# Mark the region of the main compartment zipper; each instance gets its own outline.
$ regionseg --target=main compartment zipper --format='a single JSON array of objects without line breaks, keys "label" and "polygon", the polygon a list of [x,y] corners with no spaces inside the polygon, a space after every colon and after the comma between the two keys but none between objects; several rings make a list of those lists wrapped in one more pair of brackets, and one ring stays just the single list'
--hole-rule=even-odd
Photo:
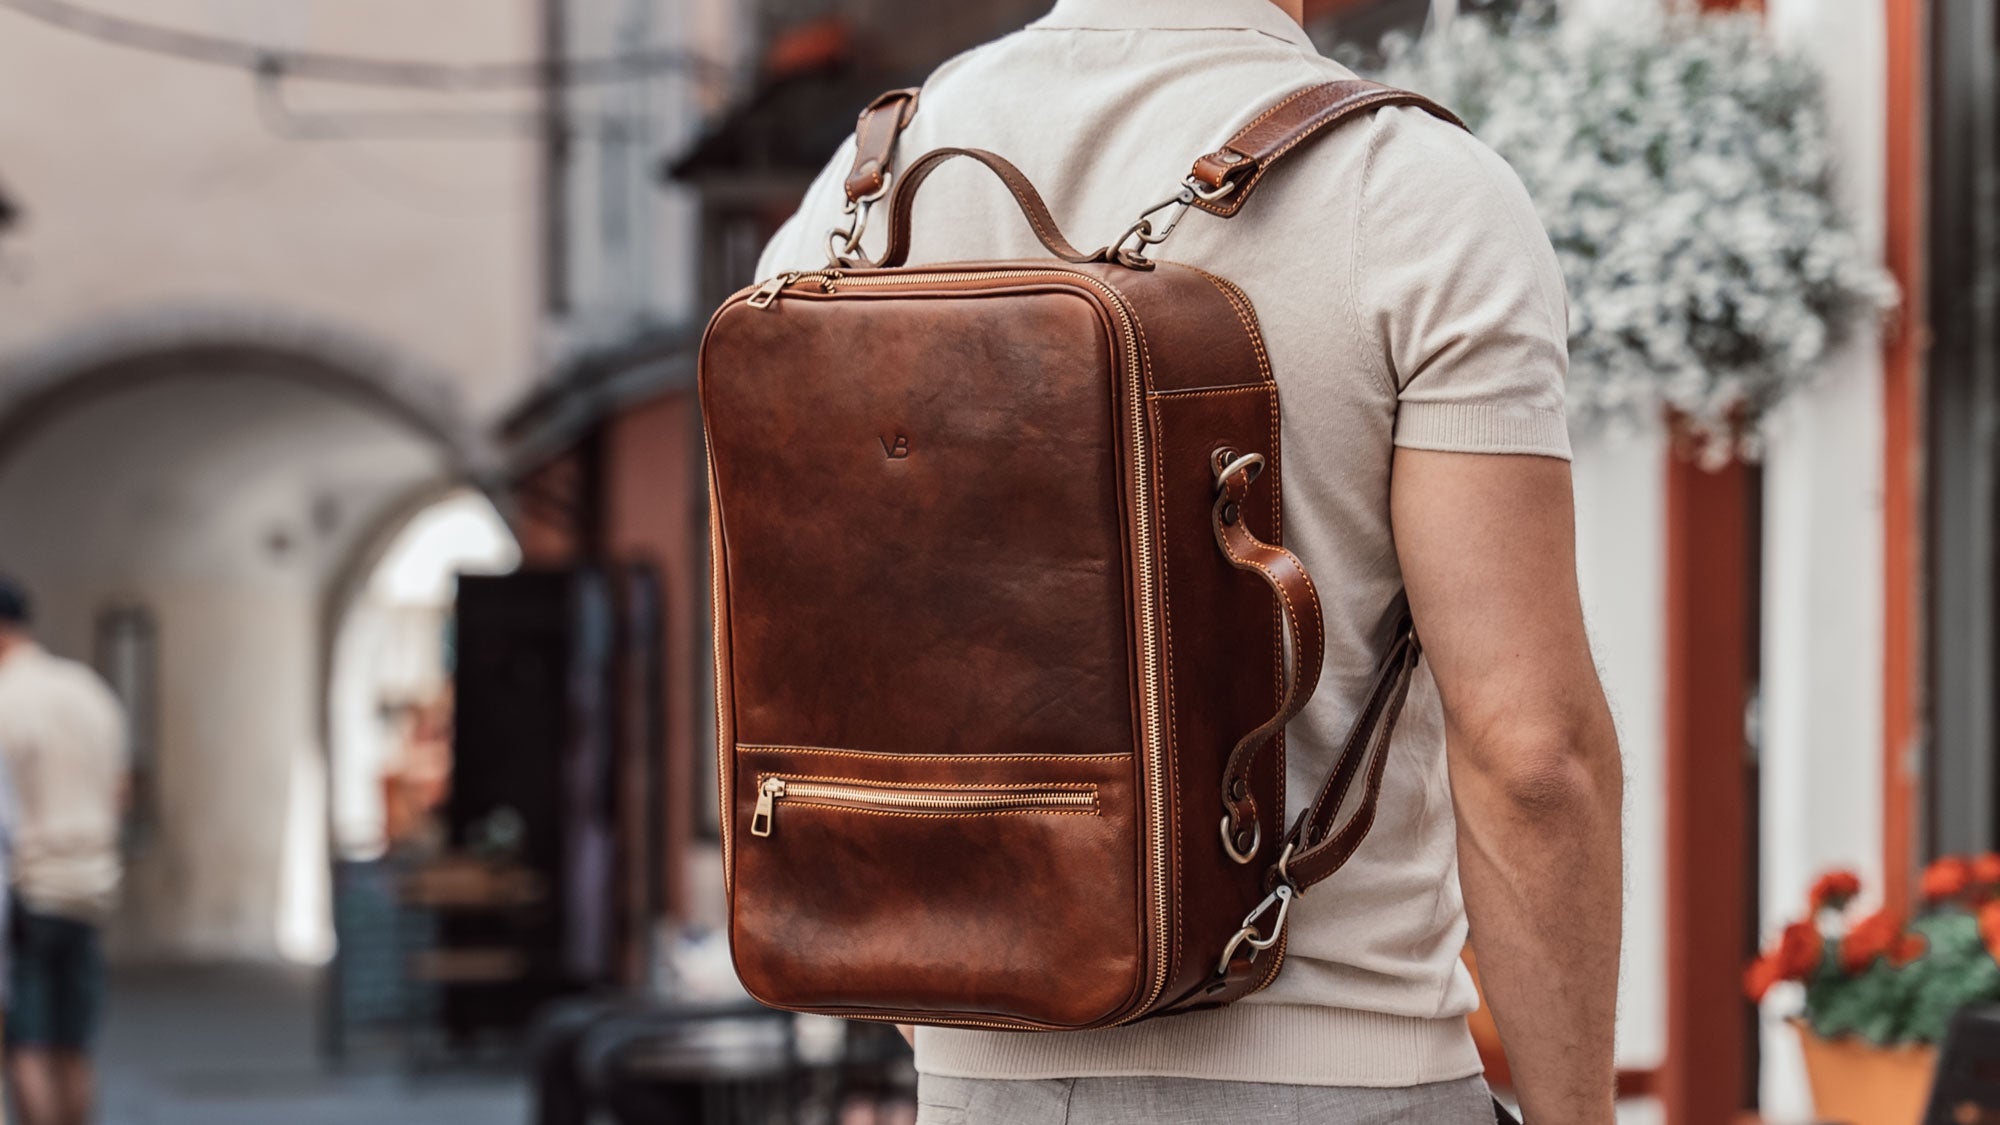
[{"label": "main compartment zipper", "polygon": [[[1157,553],[1155,544],[1145,387],[1136,320],[1122,294],[1087,272],[1059,268],[1027,267],[1010,269],[910,272],[891,270],[856,277],[837,269],[784,272],[758,285],[745,301],[754,308],[769,309],[785,289],[806,279],[817,279],[824,295],[849,286],[895,286],[1045,277],[1088,288],[1099,294],[1118,323],[1123,352],[1133,456],[1132,484],[1141,674],[1140,690],[1150,844],[1150,889],[1156,953],[1146,999],[1120,1023],[1148,1014],[1166,986],[1169,950],[1173,946],[1168,862],[1167,789],[1162,693],[1164,685],[1157,600]],[[720,746],[719,760],[727,763],[730,746]],[[725,859],[725,881],[734,873]]]},{"label": "main compartment zipper", "polygon": [[1094,812],[1098,799],[1095,785],[1064,787],[1025,787],[1011,786],[930,788],[874,785],[864,783],[771,777],[762,780],[750,830],[754,837],[769,837],[773,832],[776,805],[782,801],[796,801],[841,807],[920,814],[966,814],[1012,812],[1061,811]]}]

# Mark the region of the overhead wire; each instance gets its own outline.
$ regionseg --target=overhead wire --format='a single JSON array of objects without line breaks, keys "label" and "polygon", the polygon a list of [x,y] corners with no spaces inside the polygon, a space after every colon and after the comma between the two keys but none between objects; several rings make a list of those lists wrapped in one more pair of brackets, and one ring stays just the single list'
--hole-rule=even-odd
[{"label": "overhead wire", "polygon": [[695,51],[676,48],[653,48],[608,56],[500,62],[449,63],[287,48],[99,11],[65,0],[0,0],[0,9],[10,10],[57,28],[111,44],[208,65],[236,68],[260,75],[356,85],[447,92],[466,92],[609,84],[669,73],[691,73],[708,80],[731,77],[730,65]]}]

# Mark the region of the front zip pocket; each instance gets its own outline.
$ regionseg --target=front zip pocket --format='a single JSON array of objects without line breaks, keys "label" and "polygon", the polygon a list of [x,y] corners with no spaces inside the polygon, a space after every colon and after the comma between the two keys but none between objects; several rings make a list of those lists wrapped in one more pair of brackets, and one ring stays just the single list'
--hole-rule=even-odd
[{"label": "front zip pocket", "polygon": [[848,780],[768,776],[761,780],[749,831],[756,837],[769,837],[773,834],[775,811],[780,802],[796,802],[818,806],[915,815],[966,815],[1012,813],[1047,813],[1096,814],[1098,803],[1097,786],[1089,784],[1061,785],[983,785],[949,786],[896,785]]}]

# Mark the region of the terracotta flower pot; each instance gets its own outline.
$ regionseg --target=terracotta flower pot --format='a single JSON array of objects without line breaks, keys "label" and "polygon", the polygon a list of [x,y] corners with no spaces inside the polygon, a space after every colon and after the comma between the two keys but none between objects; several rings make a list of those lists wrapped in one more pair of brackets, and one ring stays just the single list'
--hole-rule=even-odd
[{"label": "terracotta flower pot", "polygon": [[1799,1037],[1816,1114],[1820,1118],[1858,1125],[1920,1125],[1935,1070],[1937,1050],[1932,1044],[1878,1047],[1854,1036],[1823,1040],[1801,1021],[1793,1021]]}]

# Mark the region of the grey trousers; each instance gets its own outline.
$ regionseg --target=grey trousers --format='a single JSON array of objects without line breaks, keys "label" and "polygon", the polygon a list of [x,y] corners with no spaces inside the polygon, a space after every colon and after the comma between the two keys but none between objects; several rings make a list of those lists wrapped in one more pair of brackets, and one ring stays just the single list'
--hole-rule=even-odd
[{"label": "grey trousers", "polygon": [[1481,1076],[1407,1088],[1322,1087],[1158,1077],[1120,1077],[1041,1080],[993,1080],[956,1078],[920,1075],[918,1125],[1217,1125],[1224,1123],[1262,1125],[1494,1125],[1494,1114],[1487,1086]]}]

